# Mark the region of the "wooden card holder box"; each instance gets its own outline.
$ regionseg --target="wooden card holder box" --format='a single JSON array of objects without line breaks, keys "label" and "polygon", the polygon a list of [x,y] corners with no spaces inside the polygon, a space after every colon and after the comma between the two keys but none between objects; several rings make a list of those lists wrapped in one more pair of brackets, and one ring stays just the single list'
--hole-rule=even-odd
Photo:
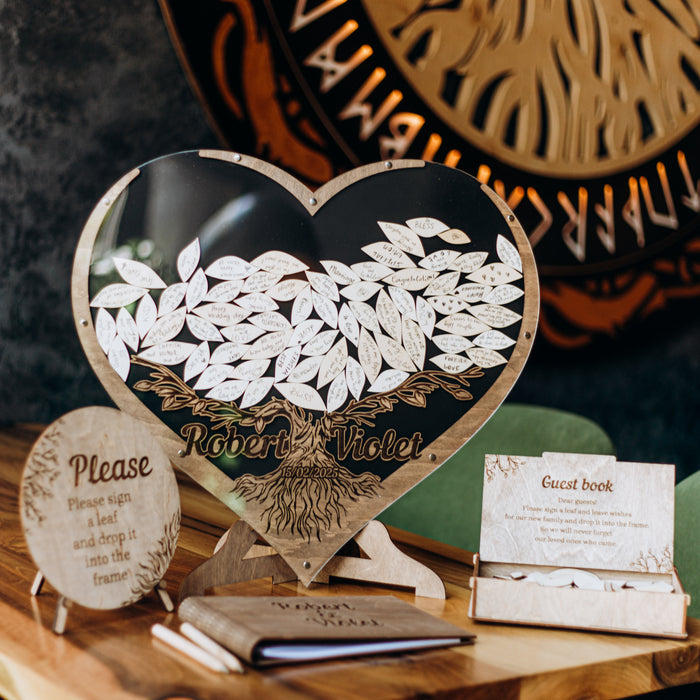
[{"label": "wooden card holder box", "polygon": [[[673,465],[618,463],[614,457],[545,453],[542,458],[486,456],[480,553],[475,554],[469,617],[478,621],[524,624],[675,638],[686,638],[686,613],[691,597],[684,592],[673,562]],[[608,584],[605,590],[545,585],[523,579],[534,574],[546,575],[564,568],[591,573]],[[672,592],[641,590],[651,584],[671,584]],[[609,491],[582,491],[583,484],[601,486]]]},{"label": "wooden card holder box", "polygon": [[[672,593],[645,592],[632,589],[613,592],[566,588],[543,587],[535,583],[497,579],[494,575],[506,575],[515,569],[514,565],[495,562],[481,562],[478,553],[474,555],[474,576],[469,580],[472,591],[468,617],[480,621],[498,622],[581,629],[673,638],[686,638],[686,612],[691,597],[684,593],[676,571],[666,575],[650,574],[638,575],[656,580],[669,580],[675,588]],[[627,572],[586,569],[595,573],[620,579],[630,578]],[[547,573],[556,567],[517,566],[523,572],[538,570]]]}]

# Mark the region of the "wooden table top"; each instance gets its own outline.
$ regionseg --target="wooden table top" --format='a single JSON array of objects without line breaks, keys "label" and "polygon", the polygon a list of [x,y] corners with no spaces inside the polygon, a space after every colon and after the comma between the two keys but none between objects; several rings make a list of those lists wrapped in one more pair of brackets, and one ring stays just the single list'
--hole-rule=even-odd
[{"label": "wooden table top", "polygon": [[[471,554],[391,529],[393,539],[405,551],[432,567],[444,580],[448,594],[445,601],[417,597],[405,591],[345,583],[313,584],[308,590],[298,583],[273,585],[269,578],[221,589],[236,594],[293,596],[393,594],[478,635],[475,644],[467,647],[299,665],[228,675],[214,673],[153,641],[148,630],[155,621],[176,626],[176,614],[167,614],[153,595],[128,608],[115,611],[93,611],[74,604],[70,609],[65,636],[57,636],[50,630],[58,595],[48,584],[37,598],[28,592],[36,572],[21,531],[16,493],[25,459],[42,426],[20,425],[0,431],[0,696],[12,700],[28,698],[106,698],[115,699],[154,698],[236,699],[367,698],[374,700],[421,697],[538,698],[586,697],[615,698],[700,681],[700,620],[688,619],[689,638],[684,641],[478,623],[467,619]],[[165,580],[174,599],[183,576],[211,554],[217,541],[236,516],[195,485],[184,478],[181,484],[183,524],[177,551]]]}]

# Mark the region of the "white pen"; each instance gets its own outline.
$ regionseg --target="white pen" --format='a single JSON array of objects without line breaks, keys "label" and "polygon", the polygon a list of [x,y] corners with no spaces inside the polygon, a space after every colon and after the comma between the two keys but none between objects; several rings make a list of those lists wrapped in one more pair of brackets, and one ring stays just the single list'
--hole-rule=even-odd
[{"label": "white pen", "polygon": [[238,658],[189,622],[183,622],[180,627],[180,632],[205,650],[224,664],[229,670],[240,673],[244,673],[244,667]]},{"label": "white pen", "polygon": [[227,666],[200,647],[172,630],[160,624],[154,624],[151,628],[151,632],[153,636],[189,657],[212,670],[222,673],[228,673],[229,670]]}]

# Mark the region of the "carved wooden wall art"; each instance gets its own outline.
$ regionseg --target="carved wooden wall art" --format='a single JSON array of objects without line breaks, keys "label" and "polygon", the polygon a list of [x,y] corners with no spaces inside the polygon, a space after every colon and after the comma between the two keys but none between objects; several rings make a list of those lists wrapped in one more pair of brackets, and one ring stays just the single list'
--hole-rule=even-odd
[{"label": "carved wooden wall art", "polygon": [[162,581],[175,550],[180,526],[180,502],[176,480],[168,458],[157,440],[142,423],[123,412],[108,407],[85,407],[64,415],[44,430],[33,447],[25,465],[20,490],[20,507],[22,526],[32,556],[40,572],[61,595],[70,600],[94,609],[114,609],[134,603],[152,590]]},{"label": "carved wooden wall art", "polygon": [[387,158],[421,158],[460,167],[495,189],[518,215],[534,249],[542,281],[541,335],[558,347],[575,348],[639,325],[655,312],[700,296],[700,129],[700,1],[666,3],[524,0],[520,2],[469,0],[293,0],[207,0],[195,5],[185,0],[159,0],[166,23],[186,74],[226,146],[274,159],[306,181],[320,184],[346,168]]},{"label": "carved wooden wall art", "polygon": [[81,342],[96,373],[119,406],[149,424],[176,463],[241,516],[279,552],[304,583],[310,582],[331,556],[366,523],[443,462],[485,422],[512,387],[529,353],[538,319],[538,283],[531,249],[516,218],[492,191],[461,171],[420,161],[384,162],[356,169],[313,191],[268,163],[230,152],[210,151],[166,156],[128,174],[107,193],[87,222],[75,257],[73,287],[74,312]]}]

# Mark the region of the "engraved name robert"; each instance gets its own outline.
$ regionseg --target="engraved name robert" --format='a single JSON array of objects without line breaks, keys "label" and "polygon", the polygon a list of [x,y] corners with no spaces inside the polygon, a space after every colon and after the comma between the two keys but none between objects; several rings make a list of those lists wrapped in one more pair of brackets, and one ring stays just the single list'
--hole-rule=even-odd
[{"label": "engraved name robert", "polygon": [[[263,459],[267,457],[272,449],[275,458],[282,460],[291,449],[289,433],[283,429],[277,434],[252,435],[244,436],[233,428],[226,433],[214,432],[210,434],[207,426],[200,423],[189,423],[181,428],[181,436],[186,439],[185,456],[195,454],[214,459],[224,456],[231,459],[240,456]],[[365,431],[357,426],[334,427],[331,435],[336,441],[337,458],[340,462],[351,457],[354,461],[405,461],[417,458],[421,455],[422,435],[416,431],[411,437],[399,436],[394,429],[389,429],[380,436],[365,437]],[[307,476],[328,476],[328,474],[317,474],[310,471]],[[314,464],[302,468],[313,470]],[[304,476],[295,472],[295,476]]]}]

